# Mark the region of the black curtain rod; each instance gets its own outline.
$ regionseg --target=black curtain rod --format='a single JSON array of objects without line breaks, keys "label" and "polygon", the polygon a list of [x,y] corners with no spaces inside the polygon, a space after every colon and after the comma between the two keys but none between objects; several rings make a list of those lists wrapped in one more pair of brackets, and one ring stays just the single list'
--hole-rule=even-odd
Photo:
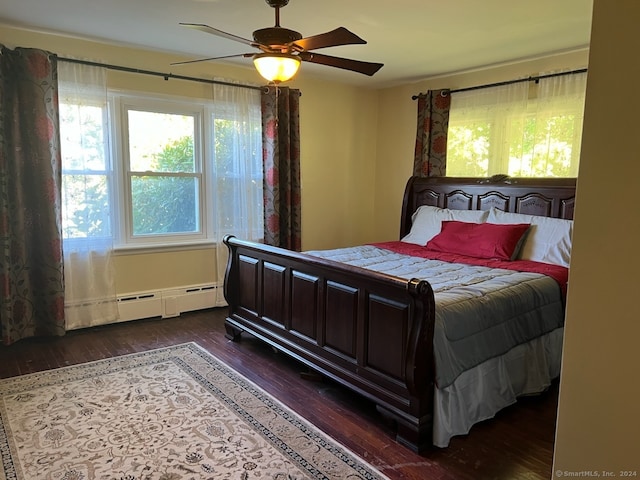
[{"label": "black curtain rod", "polygon": [[[560,72],[524,78],[488,84],[456,89],[449,90],[450,94],[459,92],[463,92],[487,88],[532,81],[538,82],[539,80],[559,76],[583,73],[587,72],[587,67],[582,69],[572,70],[573,71]],[[415,95],[411,97],[414,101],[419,98],[419,95]]]},{"label": "black curtain rod", "polygon": [[60,61],[93,66],[102,67],[113,70],[163,77],[165,80],[174,79],[191,81],[210,84],[224,85],[250,89],[261,90],[265,87],[234,83],[216,80],[172,74],[140,69],[96,62],[69,58],[60,57],[53,55]]}]

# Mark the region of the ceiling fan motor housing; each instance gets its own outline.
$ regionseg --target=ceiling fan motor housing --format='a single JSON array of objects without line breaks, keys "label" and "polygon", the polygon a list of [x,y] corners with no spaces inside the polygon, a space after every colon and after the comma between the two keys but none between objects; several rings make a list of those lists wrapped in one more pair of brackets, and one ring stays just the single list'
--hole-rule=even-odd
[{"label": "ceiling fan motor housing", "polygon": [[267,45],[271,47],[282,47],[286,48],[287,45],[298,40],[302,39],[302,35],[298,32],[282,27],[267,27],[269,28],[260,29],[253,32],[254,41],[262,45]]},{"label": "ceiling fan motor housing", "polygon": [[286,6],[289,2],[289,0],[265,0],[268,5],[274,8],[280,8]]}]

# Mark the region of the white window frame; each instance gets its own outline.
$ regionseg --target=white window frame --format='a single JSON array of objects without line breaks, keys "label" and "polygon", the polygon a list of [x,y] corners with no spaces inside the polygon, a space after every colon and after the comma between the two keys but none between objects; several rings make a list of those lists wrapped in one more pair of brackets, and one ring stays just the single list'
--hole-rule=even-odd
[{"label": "white window frame", "polygon": [[[203,130],[204,106],[191,100],[180,101],[155,97],[126,95],[113,95],[114,111],[118,112],[113,126],[114,136],[120,141],[116,148],[116,163],[122,168],[119,177],[117,197],[122,199],[122,204],[118,210],[118,216],[120,237],[116,243],[117,247],[149,246],[158,245],[173,245],[209,242],[206,201],[210,181],[207,176],[206,162],[204,160],[204,139]],[[128,110],[132,110],[192,116],[194,120],[194,175],[175,172],[169,176],[196,178],[200,186],[198,194],[198,231],[191,233],[184,233],[164,235],[133,235],[131,177],[145,172],[131,172],[128,149],[129,142]],[[167,173],[149,172],[150,176],[167,176]]]},{"label": "white window frame", "polygon": [[[85,105],[91,105],[102,109],[102,118],[104,158],[104,170],[69,169],[62,165],[61,170],[62,178],[66,175],[106,176],[107,189],[110,201],[110,216],[111,223],[109,227],[111,238],[114,240],[118,233],[118,229],[114,215],[117,216],[118,209],[117,190],[117,161],[114,161],[114,154],[113,141],[111,133],[112,126],[110,120],[110,105],[96,100],[89,95],[81,95],[78,101]],[[75,245],[80,243],[95,242],[99,243],[109,239],[109,237],[66,237],[63,232],[63,239],[64,243],[71,246],[75,249]]]}]

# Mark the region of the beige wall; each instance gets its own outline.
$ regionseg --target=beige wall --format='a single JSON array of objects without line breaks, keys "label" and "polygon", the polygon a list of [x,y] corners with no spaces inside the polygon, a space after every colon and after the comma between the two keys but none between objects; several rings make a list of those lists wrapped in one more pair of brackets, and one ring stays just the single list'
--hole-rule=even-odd
[{"label": "beige wall", "polygon": [[637,275],[640,264],[640,215],[635,209],[640,181],[640,160],[638,145],[640,98],[638,87],[640,68],[638,25],[640,21],[640,3],[636,0],[595,0],[582,147],[576,208],[574,239],[568,296],[563,368],[561,378],[554,472],[567,476],[564,472],[608,471],[616,478],[622,478],[621,471],[635,471],[634,477],[640,476],[640,363],[638,343],[640,336],[640,310]]},{"label": "beige wall", "polygon": [[300,110],[301,139],[302,215],[303,250],[334,248],[374,241],[372,208],[375,191],[376,145],[375,141],[378,115],[377,92],[311,81],[300,85],[302,93]]}]

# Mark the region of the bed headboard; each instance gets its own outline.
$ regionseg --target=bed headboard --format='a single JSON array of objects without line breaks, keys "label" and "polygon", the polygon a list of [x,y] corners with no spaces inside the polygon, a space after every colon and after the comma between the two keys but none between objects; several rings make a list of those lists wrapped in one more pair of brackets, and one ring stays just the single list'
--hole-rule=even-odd
[{"label": "bed headboard", "polygon": [[411,177],[407,183],[403,199],[400,238],[408,234],[411,227],[411,216],[419,206],[428,205],[444,208],[463,210],[487,210],[494,206],[504,211],[566,219],[573,219],[575,200],[576,178],[519,178],[497,175],[489,178],[447,177]]}]

